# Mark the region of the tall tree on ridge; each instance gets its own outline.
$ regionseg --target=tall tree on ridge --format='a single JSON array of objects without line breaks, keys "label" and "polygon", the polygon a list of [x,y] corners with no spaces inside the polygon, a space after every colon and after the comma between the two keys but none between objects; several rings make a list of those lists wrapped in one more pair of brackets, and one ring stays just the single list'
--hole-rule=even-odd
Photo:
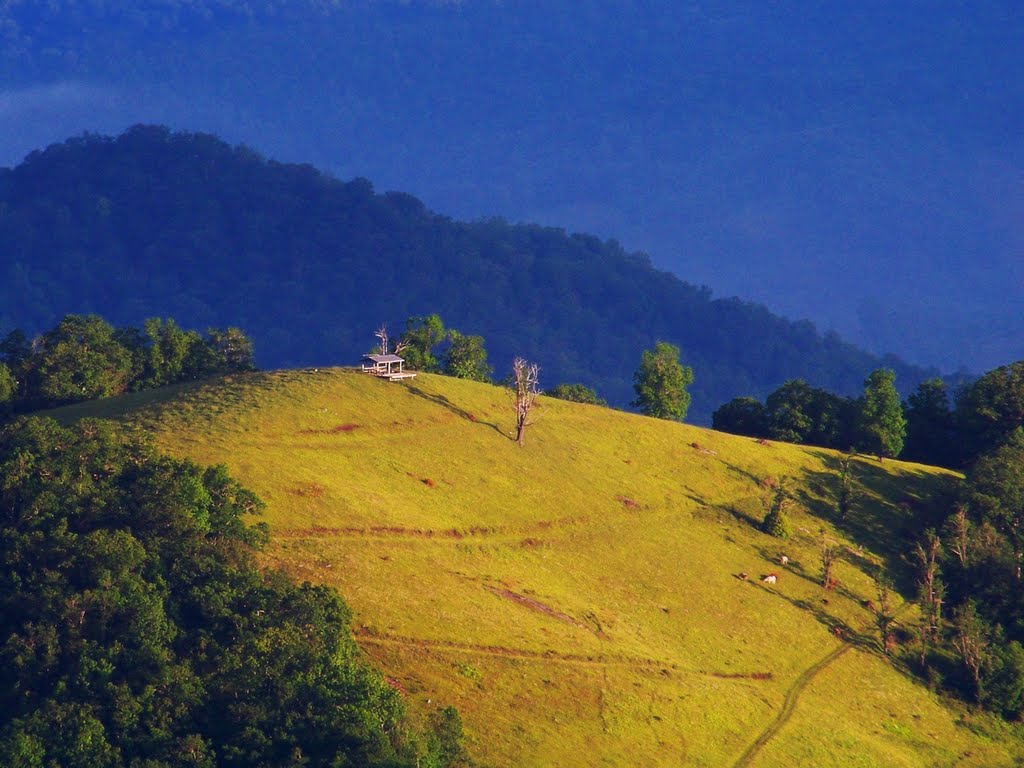
[{"label": "tall tree on ridge", "polygon": [[692,398],[685,388],[693,382],[693,369],[680,363],[680,348],[665,341],[657,341],[653,350],[643,351],[640,365],[634,374],[634,387],[637,397],[631,404],[640,409],[641,413],[658,418],[680,421],[684,420]]},{"label": "tall tree on ridge", "polygon": [[445,367],[445,373],[454,377],[489,383],[493,369],[488,365],[486,355],[483,338],[479,336],[466,336],[452,329],[448,334],[450,345],[447,352]]},{"label": "tall tree on ridge", "polygon": [[446,333],[443,322],[438,314],[431,314],[423,317],[410,317],[406,322],[406,328],[401,338],[400,344],[404,344],[403,351],[406,366],[412,369],[430,373],[436,373],[441,371],[441,364],[434,355],[434,348],[441,344],[445,339]]},{"label": "tall tree on ridge", "polygon": [[876,369],[865,380],[864,396],[861,398],[858,431],[859,435],[858,444],[862,451],[877,455],[880,459],[884,457],[894,458],[901,453],[906,433],[906,422],[899,396],[894,385],[895,373],[887,369]]}]

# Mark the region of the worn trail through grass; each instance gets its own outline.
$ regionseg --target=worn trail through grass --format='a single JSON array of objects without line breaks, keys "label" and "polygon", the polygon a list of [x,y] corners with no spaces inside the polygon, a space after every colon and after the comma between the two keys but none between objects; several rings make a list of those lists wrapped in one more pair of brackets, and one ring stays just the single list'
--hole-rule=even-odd
[{"label": "worn trail through grass", "polygon": [[515,526],[472,526],[464,529],[454,528],[445,529],[378,525],[366,526],[330,527],[316,526],[301,528],[282,528],[274,530],[274,538],[281,540],[300,540],[307,539],[319,541],[329,537],[338,538],[382,538],[445,539],[460,540],[465,538],[512,537],[551,530],[583,525],[591,521],[591,516],[572,516],[551,520],[539,521],[529,525]]},{"label": "worn trail through grass", "polygon": [[565,653],[554,651],[534,651],[489,645],[461,643],[450,641],[421,639],[369,631],[365,628],[355,631],[360,644],[400,646],[531,661],[556,662],[577,665],[603,667],[628,667],[657,672],[663,675],[678,673],[710,677],[719,679],[768,681],[774,679],[771,672],[758,671],[747,673],[723,672],[685,668],[674,662],[641,657],[610,655],[590,655]]},{"label": "worn trail through grass", "polygon": [[853,649],[853,645],[844,643],[841,647],[837,648],[801,674],[787,692],[782,705],[776,717],[744,752],[734,765],[734,768],[745,768],[790,719],[795,709],[799,695],[810,683],[816,675],[847,652]]}]

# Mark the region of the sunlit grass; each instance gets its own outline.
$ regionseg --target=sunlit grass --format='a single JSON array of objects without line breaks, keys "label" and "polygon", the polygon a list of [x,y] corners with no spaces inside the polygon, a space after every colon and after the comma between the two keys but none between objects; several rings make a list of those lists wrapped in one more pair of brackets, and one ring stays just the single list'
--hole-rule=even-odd
[{"label": "sunlit grass", "polygon": [[[908,507],[930,504],[947,473],[897,462],[855,461],[864,496],[842,527],[834,516],[835,453],[758,441],[605,409],[542,398],[539,418],[520,449],[511,439],[512,411],[503,389],[426,374],[404,384],[383,381],[338,369],[255,374],[64,409],[62,418],[96,415],[123,419],[168,451],[206,463],[221,463],[266,500],[272,542],[265,559],[300,578],[336,585],[352,607],[361,645],[406,691],[417,712],[454,702],[463,714],[470,751],[483,763],[498,765],[732,765],[775,717],[804,672],[841,645],[836,629],[858,645],[805,683],[791,716],[750,765],[950,765],[970,751],[964,765],[1008,765],[1020,750],[1010,739],[990,740],[956,724],[960,716],[878,656],[864,600],[875,599],[874,579],[881,564],[900,569],[895,532],[908,521]],[[783,543],[757,531],[766,480],[789,477],[802,502],[791,514],[792,539]],[[824,596],[819,582],[821,530],[841,541],[840,589]],[[780,575],[776,586],[762,585],[757,577],[772,570]]]}]

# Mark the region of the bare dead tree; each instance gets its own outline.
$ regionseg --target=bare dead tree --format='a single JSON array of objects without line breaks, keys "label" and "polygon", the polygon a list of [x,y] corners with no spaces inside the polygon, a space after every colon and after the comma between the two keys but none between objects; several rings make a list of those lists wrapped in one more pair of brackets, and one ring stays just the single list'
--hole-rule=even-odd
[{"label": "bare dead tree", "polygon": [[822,580],[822,586],[825,591],[830,591],[836,586],[837,580],[834,573],[835,563],[839,554],[839,547],[837,543],[829,538],[823,530],[822,535],[821,555],[823,575]]},{"label": "bare dead tree", "polygon": [[893,587],[887,576],[883,574],[877,579],[877,601],[875,611],[875,623],[879,632],[881,645],[884,654],[888,656],[892,651],[894,644],[894,635],[893,630],[896,619],[895,607],[893,601]]},{"label": "bare dead tree", "polygon": [[944,598],[944,587],[938,571],[938,559],[941,549],[941,540],[934,530],[927,530],[925,534],[923,543],[917,543],[914,552],[919,568],[918,589],[924,612],[921,633],[922,645],[920,662],[924,663],[928,649],[938,644],[941,616],[941,610]]},{"label": "bare dead tree", "polygon": [[852,454],[845,454],[839,458],[839,471],[837,494],[837,509],[840,521],[845,522],[848,514],[852,509],[859,496],[854,483],[854,478],[851,464]]},{"label": "bare dead tree", "polygon": [[955,633],[953,639],[953,646],[958,652],[964,665],[970,673],[975,690],[976,698],[981,692],[981,668],[984,661],[988,645],[985,625],[981,618],[977,615],[974,603],[970,600],[955,611],[954,619]]},{"label": "bare dead tree", "polygon": [[948,547],[958,559],[962,567],[966,567],[968,552],[969,525],[967,504],[958,503],[947,525],[949,542]]},{"label": "bare dead tree", "polygon": [[530,414],[540,393],[539,386],[539,366],[517,356],[513,362],[512,393],[516,418],[516,441],[521,447],[524,442],[525,428],[534,422],[529,421]]},{"label": "bare dead tree", "polygon": [[382,324],[378,330],[373,334],[379,339],[380,354],[385,355],[389,354],[389,339],[386,324]]},{"label": "bare dead tree", "polygon": [[403,351],[409,347],[409,342],[400,340],[401,341],[396,342],[394,349],[394,355],[401,355],[402,351]]}]

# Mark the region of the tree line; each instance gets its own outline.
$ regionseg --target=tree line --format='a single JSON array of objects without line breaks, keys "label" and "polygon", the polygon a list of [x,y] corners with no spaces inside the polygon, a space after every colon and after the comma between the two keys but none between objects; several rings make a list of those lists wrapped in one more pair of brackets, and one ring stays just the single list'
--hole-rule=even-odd
[{"label": "tree line", "polygon": [[[963,480],[950,475],[945,486],[930,503],[910,507],[912,523],[890,534],[899,538],[903,561],[909,565],[920,613],[912,625],[917,643],[903,648],[904,661],[930,686],[943,689],[1015,720],[1024,715],[1024,408],[1024,361],[996,369],[958,391],[955,409],[949,406],[942,381],[927,381],[901,406],[891,386],[891,375],[868,378],[863,399],[840,399],[796,381],[787,382],[762,405],[749,398],[730,402],[715,417],[750,434],[837,447],[835,435],[865,449],[887,431],[878,414],[888,413],[893,424],[906,420],[907,453],[964,467]],[[837,456],[833,481],[834,521],[839,528],[847,527],[855,516],[863,495],[852,452]],[[893,601],[894,588],[886,571],[878,569],[878,600],[865,603],[874,615],[880,647],[885,654],[900,653],[894,639],[899,627]],[[789,537],[788,510],[797,500],[784,477],[767,481],[761,530],[780,539]],[[822,531],[821,582],[825,592],[835,588],[839,545]],[[885,382],[885,394],[870,390]],[[874,432],[867,430],[873,419],[877,425]]]},{"label": "tree line", "polygon": [[944,687],[1014,720],[1024,714],[1024,581],[1021,574],[1024,561],[1024,427],[1007,425],[1005,436],[976,456],[937,513],[920,513],[915,522],[916,531],[924,531],[907,542],[906,560],[914,566],[917,598],[922,611],[918,626],[919,643],[918,668],[931,685]]},{"label": "tree line", "polygon": [[906,422],[895,386],[895,375],[893,371],[878,368],[865,379],[863,394],[858,398],[843,397],[811,386],[799,379],[789,380],[769,395],[764,404],[752,397],[736,398],[717,409],[713,415],[713,428],[721,431],[761,438],[847,450],[852,448],[881,457],[897,457],[902,452],[906,431]]},{"label": "tree line", "polygon": [[902,403],[895,389],[893,371],[875,370],[866,381],[861,398],[844,397],[812,386],[802,379],[788,380],[762,402],[752,397],[734,398],[713,413],[713,428],[735,434],[827,447],[845,451],[854,448],[864,452],[952,468],[968,467],[980,455],[998,446],[1015,428],[1024,425],[1024,360],[991,370],[976,380],[959,386],[951,399],[949,386],[940,378],[925,380]]},{"label": "tree line", "polygon": [[29,767],[76,766],[95,768],[237,768],[289,765],[329,768],[344,765],[404,767],[464,765],[460,718],[454,708],[437,709],[423,727],[410,723],[399,695],[364,659],[350,633],[350,610],[332,588],[302,584],[258,565],[254,555],[267,539],[266,525],[247,523],[264,507],[260,499],[232,479],[222,466],[205,468],[158,454],[146,440],[123,437],[108,423],[84,420],[67,429],[48,419],[21,416],[0,429],[0,654],[0,765]]},{"label": "tree line", "polygon": [[[208,330],[205,335],[179,327],[173,319],[148,318],[142,328],[116,328],[98,315],[67,315],[55,327],[31,340],[19,329],[0,339],[0,416],[14,414],[144,390],[225,373],[255,370],[252,344],[244,332],[235,327]],[[409,318],[393,350],[386,325],[377,330],[378,346],[372,351],[401,353],[409,369],[492,384],[494,369],[489,362],[483,337],[448,328],[437,313]],[[636,407],[649,416],[680,420],[685,418],[691,398],[685,387],[694,380],[691,368],[680,365],[678,347],[659,341],[653,350],[644,351],[635,376]],[[520,442],[529,420],[528,412],[539,393],[539,366],[518,356],[513,360],[512,373],[498,382],[517,391],[517,438]],[[547,396],[583,403],[607,405],[591,388],[578,384],[560,384],[542,392]]]},{"label": "tree line", "polygon": [[140,328],[115,328],[101,317],[94,315],[66,315],[56,326],[31,340],[20,330],[9,332],[0,342],[0,411],[22,412],[122,394],[210,376],[216,374],[254,369],[252,342],[239,328],[209,329],[205,335],[181,328],[171,319],[150,318]]}]

